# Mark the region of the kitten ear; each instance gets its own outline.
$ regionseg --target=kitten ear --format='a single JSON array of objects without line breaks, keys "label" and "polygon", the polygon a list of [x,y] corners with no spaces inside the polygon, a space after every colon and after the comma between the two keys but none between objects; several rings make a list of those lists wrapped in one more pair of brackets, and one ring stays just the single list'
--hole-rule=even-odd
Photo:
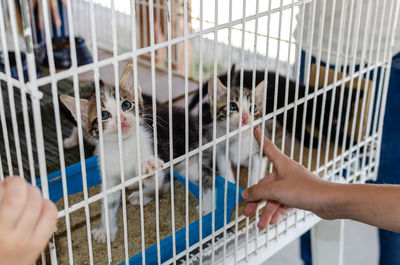
[{"label": "kitten ear", "polygon": [[256,105],[262,108],[264,99],[264,79],[262,82],[258,84],[255,88],[255,101]]},{"label": "kitten ear", "polygon": [[[134,68],[132,63],[129,63],[125,68],[122,74],[119,82],[120,86],[121,87],[126,89],[132,92],[133,95],[134,93],[134,73],[133,75]],[[142,103],[143,101],[142,96],[142,92],[139,84],[137,84],[138,93],[138,97],[139,103]]]},{"label": "kitten ear", "polygon": [[236,69],[236,65],[234,64],[232,64],[230,72],[231,81],[231,85],[232,83],[233,85],[236,80],[237,76],[235,71]]},{"label": "kitten ear", "polygon": [[[75,120],[78,120],[77,115],[76,107],[75,102],[75,98],[67,95],[61,95],[60,98],[61,101],[64,105],[71,113]],[[84,127],[85,127],[88,121],[88,115],[89,101],[85,99],[80,99],[81,118],[83,126]]]},{"label": "kitten ear", "polygon": [[[213,106],[214,98],[214,90],[215,92],[214,83],[214,78],[213,76],[209,78],[208,85],[208,96],[210,105]],[[227,89],[222,83],[218,77],[216,78],[217,96],[217,101],[218,101],[220,97],[226,93]]]}]

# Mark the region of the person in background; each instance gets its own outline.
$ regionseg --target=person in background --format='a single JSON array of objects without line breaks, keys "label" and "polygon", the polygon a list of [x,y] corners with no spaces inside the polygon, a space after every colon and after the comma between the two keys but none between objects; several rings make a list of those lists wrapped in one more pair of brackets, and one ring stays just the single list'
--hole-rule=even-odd
[{"label": "person in background", "polygon": [[57,208],[52,202],[42,197],[38,188],[28,184],[23,178],[16,176],[11,177],[6,177],[5,180],[0,182],[0,265],[30,265],[34,263],[42,250],[44,249],[51,235],[54,231],[57,221]]},{"label": "person in background", "polygon": [[[349,58],[346,66],[343,65],[346,46],[349,40],[350,45],[355,45],[355,38],[359,37],[356,49],[357,58],[355,65],[355,71],[360,70],[360,60],[364,41],[368,44],[365,51],[364,64],[375,63],[375,58],[382,60],[385,53],[386,39],[390,40],[392,32],[389,31],[393,20],[389,21],[392,12],[391,5],[392,1],[370,1],[366,0],[358,1],[350,1],[338,0],[334,1],[320,0],[306,5],[296,16],[297,24],[293,35],[298,44],[301,38],[303,42],[301,54],[300,81],[304,82],[304,72],[308,71],[306,63],[310,54],[306,54],[309,50],[310,44],[311,22],[314,26],[311,55],[311,63],[317,63],[319,38],[322,33],[321,67],[328,63],[330,69],[335,69],[336,56],[339,52],[339,71],[349,73],[353,62],[350,55],[354,47],[349,48]],[[394,27],[395,31],[393,48],[389,53],[394,55],[391,72],[386,107],[378,175],[376,183],[383,184],[400,184],[400,140],[398,136],[400,131],[400,103],[398,99],[400,95],[400,53],[400,19],[397,19],[397,23]],[[400,233],[379,229],[380,254],[379,259],[379,265],[400,265]],[[312,265],[311,244],[310,232],[306,232],[301,238],[301,257],[306,265]],[[378,69],[378,77],[375,85],[379,86],[381,69]],[[301,33],[301,28],[302,12],[304,12],[304,27]],[[331,47],[330,61],[327,63],[329,43]],[[360,25],[357,29],[356,17],[361,16]],[[369,53],[372,52],[373,61],[368,63]],[[312,9],[315,2],[315,16],[313,22]],[[330,39],[329,32],[333,24],[332,36]],[[384,26],[381,34],[380,27],[382,20]],[[374,31],[374,24],[375,13],[377,23]],[[380,49],[378,49],[378,41],[382,40]],[[340,22],[343,15],[342,29],[340,29]],[[323,7],[325,3],[325,14],[323,17]],[[339,35],[342,39],[339,44]],[[373,80],[370,74],[369,81]],[[393,7],[396,8],[396,0]],[[347,34],[350,29],[351,35]],[[370,10],[368,15],[368,4]],[[321,29],[321,22],[324,23]],[[373,45],[369,46],[372,40]]]}]

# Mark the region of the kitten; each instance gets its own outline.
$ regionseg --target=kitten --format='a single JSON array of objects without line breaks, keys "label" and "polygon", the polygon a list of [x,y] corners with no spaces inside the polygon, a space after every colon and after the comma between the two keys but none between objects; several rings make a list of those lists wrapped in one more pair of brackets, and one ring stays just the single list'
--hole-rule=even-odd
[{"label": "kitten", "polygon": [[[125,179],[129,179],[136,176],[140,166],[142,174],[149,174],[154,170],[163,166],[163,161],[160,159],[155,159],[153,152],[153,140],[152,133],[144,123],[145,119],[143,100],[138,85],[138,100],[136,103],[133,94],[133,84],[131,76],[133,69],[130,64],[124,71],[120,80],[120,106],[117,106],[116,97],[114,88],[110,88],[103,85],[100,90],[101,94],[101,116],[103,129],[105,170],[104,174],[107,182],[102,184],[103,190],[107,190],[116,185],[120,184],[121,176],[119,159],[118,138],[117,107],[120,107],[121,119],[122,143],[123,147],[124,171]],[[92,97],[89,99],[80,99],[82,126],[89,139],[96,144],[95,154],[100,154],[100,144],[98,138],[99,134],[96,105],[96,98]],[[120,202],[121,195],[121,191],[120,190],[108,195],[108,206],[110,229],[110,239],[114,242],[118,228],[116,218]],[[155,177],[151,176],[143,179],[143,201],[144,205],[153,200],[155,185]],[[92,233],[95,240],[101,243],[106,243],[105,208],[103,204],[102,210],[100,226],[94,229]],[[75,98],[63,95],[59,97],[63,103],[71,112],[75,119],[77,119],[77,114],[75,106]],[[135,108],[135,104],[138,104],[139,114],[139,128],[141,161],[138,165],[137,150],[137,140],[138,134],[136,126]],[[128,198],[133,205],[139,205],[139,200],[138,193],[133,192]],[[159,171],[158,174],[159,187],[165,187],[165,175],[164,171]]]},{"label": "kitten", "polygon": [[[342,144],[344,137],[346,142],[346,148],[350,147],[350,138],[344,130],[349,88],[346,87],[343,89],[338,85],[334,99],[332,90],[326,91],[326,103],[324,113],[322,109],[323,94],[318,95],[316,101],[315,129],[318,130],[321,124],[323,116],[322,134],[326,137],[328,133],[328,129],[332,126],[331,133],[331,140],[336,138],[337,126],[339,126],[339,144]],[[278,81],[276,95],[277,110],[285,106],[286,84],[286,77],[279,75],[276,80],[276,73],[272,72],[268,72],[267,76],[266,99],[264,115],[274,112],[275,96],[275,87],[276,81]],[[300,143],[303,134],[304,146],[308,148],[311,140],[313,143],[313,148],[317,148],[318,144],[317,132],[314,132],[312,139],[310,132],[302,127],[303,121],[304,103],[297,105],[297,112],[294,131],[294,136]],[[209,102],[205,100],[208,93],[209,83],[205,82],[203,86],[203,95],[201,98],[199,92],[193,97],[189,105],[189,108],[193,114],[201,99],[203,106],[203,121],[206,125],[212,123],[213,116],[209,110]],[[251,90],[253,83],[253,70],[243,70],[243,89]],[[296,84],[293,80],[289,80],[287,100],[287,104],[294,103],[296,98]],[[307,100],[307,109],[305,117],[305,125],[311,125],[312,121],[314,98]],[[240,86],[240,71],[235,71],[235,65],[232,65],[230,72],[231,74],[231,88]],[[291,134],[293,130],[294,109],[292,108],[287,111],[286,126],[286,131]],[[265,71],[256,70],[255,77],[255,87],[265,80]],[[299,83],[297,97],[299,99],[304,98],[306,94],[306,86]],[[225,73],[218,76],[222,84],[226,86],[227,82],[228,74]],[[339,104],[341,93],[344,93],[341,117],[339,117]],[[332,124],[329,124],[330,106],[333,100],[334,107],[332,119]],[[284,123],[284,115],[283,113],[276,116],[278,122],[282,127]],[[352,105],[356,99],[355,88],[354,87],[351,99]],[[316,89],[310,85],[308,93],[313,93]],[[364,92],[360,91],[360,98],[362,98]],[[354,111],[351,107],[350,114]],[[263,97],[263,93],[259,96]]]},{"label": "kitten", "polygon": [[[254,113],[254,119],[262,118],[262,107],[264,88],[264,82],[262,82],[255,87],[255,101],[253,105],[251,104],[252,94],[250,89],[243,89],[242,99],[240,102],[240,88],[234,85],[231,86],[229,105],[227,103],[227,95],[228,89],[217,77],[216,84],[216,88],[214,88],[214,78],[211,77],[208,82],[208,94],[210,110],[210,115],[213,115],[214,97],[214,92],[216,89],[216,136],[220,137],[226,134],[226,120],[228,116],[228,108],[229,110],[229,132],[239,128],[240,123],[244,126],[250,123]],[[252,162],[250,181],[250,185],[256,184],[259,177],[265,173],[267,161],[264,156],[260,161],[259,154],[260,148],[258,142],[254,139],[252,130],[248,129],[241,133],[241,144],[240,161],[239,158],[239,134],[229,138],[229,146],[228,161],[226,155],[226,141],[219,143],[216,149],[216,159],[218,171],[222,176],[227,178],[230,182],[235,183],[235,179],[231,166],[232,162],[237,165],[249,167],[249,160],[252,156]],[[210,140],[213,130],[213,125],[209,124],[206,128],[206,137]],[[242,108],[242,113],[240,117],[240,108]]]},{"label": "kitten", "polygon": [[[235,70],[234,64],[231,69],[231,88],[230,105],[226,106],[227,88],[219,78],[226,82],[227,74],[220,75],[217,79],[216,118],[218,138],[226,133],[227,108],[230,108],[230,131],[238,128],[240,121],[244,126],[250,122],[251,112],[254,111],[254,119],[258,119],[265,115],[274,111],[274,106],[276,74],[272,72],[268,73],[268,80],[265,112],[262,114],[264,94],[264,72],[256,70],[255,105],[251,106],[252,83],[253,71],[245,70],[243,76],[243,95],[242,102],[239,102],[240,84],[240,72]],[[308,148],[312,139],[313,148],[318,148],[318,133],[323,117],[322,134],[327,137],[329,127],[332,126],[331,139],[335,139],[338,125],[340,125],[339,136],[339,144],[342,144],[344,137],[346,142],[346,149],[350,144],[350,138],[344,130],[347,100],[349,89],[338,87],[334,98],[331,90],[326,93],[326,103],[324,113],[322,109],[323,94],[318,95],[316,99],[315,129],[313,138],[307,128],[302,129],[304,108],[304,103],[298,105],[294,133],[296,139],[299,143],[304,132],[304,146]],[[253,138],[253,153],[249,153],[250,140],[253,135],[249,129],[242,133],[242,142],[240,160],[238,162],[238,135],[230,138],[229,161],[242,166],[248,167],[249,156],[252,156],[254,162],[251,169],[250,183],[255,183],[259,176],[264,175],[266,165],[263,157],[261,162],[257,154],[259,150],[257,142]],[[212,76],[202,90],[208,93],[208,102],[203,102],[203,119],[208,136],[212,135],[212,128],[214,96],[214,79]],[[217,146],[217,167],[221,175],[228,178],[231,182],[235,182],[230,163],[226,164],[225,146],[224,142]],[[286,77],[278,76],[277,109],[285,107]],[[309,100],[305,117],[306,125],[311,125],[313,118],[313,110],[314,98]],[[294,114],[294,110],[290,108],[287,112],[286,130],[288,134],[292,134]],[[295,102],[295,82],[289,80],[288,95],[288,104]],[[306,90],[305,86],[300,84],[298,90],[298,98],[304,98]],[[344,102],[339,124],[339,104],[341,93],[344,93]],[[193,110],[200,97],[198,92],[190,104]],[[329,124],[330,108],[332,100],[334,104],[332,124]],[[283,112],[275,117],[282,127],[284,123]],[[272,119],[266,122],[267,132],[272,131],[271,125]],[[351,103],[354,103],[356,93],[352,93]],[[309,93],[314,92],[315,87],[309,87]],[[242,106],[242,117],[239,117],[239,110]],[[282,140],[277,136],[276,143]]]},{"label": "kitten", "polygon": [[[138,85],[139,130],[141,153],[141,164],[137,165],[137,140],[135,108],[133,77],[133,65],[129,64],[125,69],[119,82],[120,92],[120,106],[123,153],[125,176],[126,180],[137,176],[140,165],[142,174],[150,174],[155,170],[163,167],[164,161],[169,161],[169,115],[168,108],[156,102],[157,120],[157,136],[158,160],[154,155],[154,138],[153,117],[152,98],[141,93],[140,85]],[[106,190],[120,183],[120,172],[117,117],[117,104],[115,96],[115,88],[106,87],[101,81],[100,93],[101,109],[103,131],[105,171],[107,188],[103,183],[102,188]],[[96,99],[94,95],[88,99],[80,99],[82,124],[86,140],[95,143],[95,154],[100,154],[100,145],[98,137],[98,126],[96,104]],[[174,108],[172,113],[173,125],[173,157],[177,158],[185,153],[185,126],[184,122],[185,114],[181,109]],[[108,195],[108,205],[111,241],[115,240],[118,228],[116,218],[120,202],[121,190]],[[211,191],[211,178],[208,169],[203,169],[203,213],[208,213],[212,210]],[[143,179],[143,204],[145,205],[154,199],[156,182],[154,175]],[[189,149],[192,150],[198,146],[198,133],[196,128],[198,123],[194,117],[189,117]],[[105,211],[103,204],[101,222],[100,226],[92,231],[94,239],[100,243],[106,243]],[[77,114],[75,107],[75,98],[63,95],[59,98],[71,113],[76,120]],[[158,175],[158,182],[161,192],[168,190],[169,185],[166,181],[169,170],[159,170]],[[137,189],[129,195],[128,199],[131,204],[140,205],[140,194]],[[184,175],[184,160],[175,166],[179,173]],[[194,174],[191,169],[188,177],[193,181],[198,181],[198,173]],[[194,156],[188,160],[192,164],[196,161]],[[198,163],[190,168],[198,170]],[[131,187],[138,188],[137,182]]]}]

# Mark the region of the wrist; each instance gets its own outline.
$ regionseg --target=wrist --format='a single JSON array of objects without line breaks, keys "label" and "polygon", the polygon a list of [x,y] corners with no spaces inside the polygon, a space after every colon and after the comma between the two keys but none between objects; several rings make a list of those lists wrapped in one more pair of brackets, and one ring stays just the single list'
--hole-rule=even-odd
[{"label": "wrist", "polygon": [[346,206],[346,200],[345,202],[346,196],[343,194],[345,193],[344,184],[333,183],[325,181],[321,183],[319,190],[319,196],[320,200],[316,208],[313,212],[322,218],[330,220],[342,218],[342,214]]}]

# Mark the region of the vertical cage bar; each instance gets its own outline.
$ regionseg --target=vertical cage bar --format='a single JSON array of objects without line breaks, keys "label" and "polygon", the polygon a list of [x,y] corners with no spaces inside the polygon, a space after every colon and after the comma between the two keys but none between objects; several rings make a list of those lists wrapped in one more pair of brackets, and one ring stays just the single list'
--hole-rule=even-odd
[{"label": "vertical cage bar", "polygon": [[[305,77],[304,79],[306,83],[305,86],[305,92],[304,94],[305,98],[308,96],[309,92],[310,82],[311,60],[313,47],[314,33],[315,16],[316,4],[316,0],[312,1],[312,7],[310,7],[312,10],[312,19],[309,25],[309,27],[311,23],[311,29],[310,36],[308,44],[309,45],[309,49],[305,56],[307,56],[305,66],[306,64],[305,71]],[[301,132],[300,151],[299,164],[303,164],[304,141],[306,126],[306,116],[308,100],[306,98],[303,108],[303,112]],[[311,165],[309,163],[306,167],[310,170],[311,169]],[[312,152],[312,150],[308,150],[308,152]]]},{"label": "vertical cage bar", "polygon": [[[267,25],[266,47],[265,67],[264,72],[264,84],[263,99],[265,99],[263,102],[263,106],[262,110],[263,116],[263,121],[261,125],[261,129],[263,137],[265,134],[265,129],[266,121],[264,121],[264,117],[266,114],[267,108],[266,104],[268,84],[268,80],[269,62],[268,60],[269,56],[269,46],[271,22],[271,15],[269,12],[268,17]],[[259,160],[261,160],[263,153],[264,145],[264,141],[261,141],[259,155]],[[268,233],[269,229],[266,229],[266,234],[265,247],[268,247]],[[260,211],[256,210],[255,222],[258,223],[259,221],[259,212]],[[268,2],[268,11],[271,11],[271,5],[272,1],[270,0]],[[256,235],[257,237],[259,232],[256,228]]]},{"label": "vertical cage bar", "polygon": [[[312,161],[314,132],[315,126],[316,109],[317,103],[317,96],[316,92],[318,91],[319,87],[319,81],[321,61],[322,46],[323,40],[323,32],[326,9],[326,1],[324,0],[322,2],[322,14],[320,20],[319,30],[318,37],[318,52],[316,61],[317,65],[316,67],[314,87],[314,92],[312,114],[311,128],[310,133],[310,137],[308,157],[308,164],[311,168]],[[319,160],[319,156],[317,156],[317,164],[318,164]],[[318,166],[318,165],[316,165],[315,170],[317,170]],[[327,65],[327,66],[329,70],[329,65]],[[323,105],[325,104],[323,101]]]},{"label": "vertical cage bar", "polygon": [[[173,136],[172,103],[172,57],[171,34],[172,36],[171,29],[171,1],[167,0],[167,22],[168,20],[167,29],[168,51],[168,97],[169,119],[169,141],[170,145],[169,152],[169,157],[171,162],[170,165],[170,174],[171,212],[171,224],[172,240],[173,262],[174,265],[176,264],[176,247],[175,224],[175,216],[174,193],[174,184],[173,169],[174,165],[173,160]],[[200,204],[199,210],[201,211],[201,199],[199,204]],[[201,221],[200,223],[200,232],[201,230]],[[201,191],[201,185],[199,190]],[[201,238],[201,232],[200,234],[200,240]],[[201,192],[200,193],[200,199],[201,197]]]},{"label": "vertical cage bar", "polygon": [[[199,168],[199,210],[198,214],[199,218],[199,263],[202,264],[203,262],[203,224],[202,211],[203,203],[202,205],[203,195],[202,197],[203,189],[202,185],[203,181],[203,166],[202,168],[203,163],[202,159],[203,153],[203,109],[203,46],[203,33],[202,35],[203,29],[203,0],[199,0],[200,8],[200,25],[199,48],[199,106],[198,104],[199,110],[199,114],[198,118],[199,124]],[[168,61],[170,65],[170,57]]]},{"label": "vertical cage bar", "polygon": [[[214,86],[213,95],[213,136],[212,165],[212,222],[211,227],[212,225],[212,235],[211,242],[213,250],[215,249],[215,206],[214,208],[216,193],[215,195],[216,183],[215,185],[216,179],[216,148],[217,128],[216,124],[217,98],[217,56],[218,46],[217,48],[218,40],[218,28],[217,30],[218,22],[218,1],[214,1],[214,29],[213,56],[214,54],[213,63],[213,74],[209,77],[214,79],[213,82],[213,88]],[[211,263],[214,264],[215,262],[215,253],[212,251]]]},{"label": "vertical cage bar", "polygon": [[[138,81],[137,60],[138,60],[136,52],[137,51],[136,40],[136,18],[135,5],[134,0],[131,0],[131,13],[132,17],[131,21],[132,35],[132,41],[133,63],[133,67],[134,81],[133,79],[134,87],[134,96],[135,102],[139,102],[138,99],[138,88],[139,86]],[[140,205],[141,241],[141,249],[143,253],[145,253],[145,245],[144,222],[143,199],[143,180],[141,166],[138,166],[139,185]],[[137,161],[137,165],[141,165],[142,157],[141,159],[140,144],[140,136],[141,134],[139,128],[140,128],[139,121],[139,109],[138,104],[135,104],[135,117],[137,136],[136,135],[137,155],[138,153]],[[146,264],[146,259],[145,254],[142,255],[142,264]]]},{"label": "vertical cage bar", "polygon": [[[238,251],[238,216],[239,194],[240,172],[241,151],[242,137],[242,123],[240,120],[239,124],[238,133],[237,138],[238,136],[238,157],[236,163],[236,181],[235,204],[236,209],[235,212],[235,248],[234,263],[237,264],[238,260],[237,261]],[[246,2],[247,1],[243,0],[242,5],[243,5],[242,20],[242,28],[241,51],[240,74],[240,82],[239,105],[239,119],[242,119],[243,109],[243,90],[244,68],[244,54],[245,44],[246,24],[245,20],[246,14]]]},{"label": "vertical cage bar", "polygon": [[[18,168],[18,174],[24,179],[24,174],[22,162],[22,158],[18,126],[16,112],[16,107],[14,95],[14,88],[8,83],[8,93],[9,105],[11,113],[11,121],[13,132],[15,149],[17,158]],[[16,19],[16,13],[15,11],[16,7],[12,1],[8,0],[9,9],[10,13],[9,12],[10,17],[11,27],[13,42],[15,50],[15,56],[17,67],[18,78],[21,83],[24,83],[24,77],[22,67],[22,63],[19,45],[17,24]],[[21,15],[25,16],[27,21],[25,19],[23,23],[27,25],[29,14],[29,10],[22,9]],[[9,62],[8,54],[4,54],[8,64]]]},{"label": "vertical cage bar", "polygon": [[118,38],[116,25],[117,23],[115,13],[115,1],[111,0],[111,17],[112,35],[113,59],[114,78],[115,90],[115,94],[117,106],[116,105],[117,117],[118,142],[119,158],[119,164],[121,173],[120,177],[122,186],[121,194],[122,192],[122,206],[123,226],[124,248],[125,262],[129,264],[129,255],[127,218],[126,207],[126,201],[125,178],[124,153],[124,150],[122,142],[121,113],[121,109],[119,79],[119,61],[115,58],[118,54]]},{"label": "vertical cage bar", "polygon": [[[152,49],[151,54],[151,65],[152,93],[153,115],[153,125],[154,133],[153,137],[154,145],[154,156],[157,164],[158,162],[158,152],[157,129],[157,111],[156,106],[157,104],[156,95],[155,66],[155,51],[156,50]],[[161,264],[160,240],[159,213],[159,175],[157,169],[155,172],[155,186],[156,220],[156,234],[157,256],[158,264]],[[154,9],[153,0],[150,0],[149,3],[150,31],[150,44],[153,48],[155,43],[154,36]]]},{"label": "vertical cage bar", "polygon": [[[7,123],[5,117],[5,110],[3,98],[3,93],[0,93],[0,117],[1,121],[4,144],[6,153],[6,157],[8,169],[8,175],[12,175],[14,174],[13,170],[9,139],[8,134],[8,128]],[[6,37],[5,20],[3,14],[3,5],[0,5],[0,28],[1,40],[4,56],[5,68],[6,78],[6,82],[9,90],[13,88],[10,88],[11,84],[11,73],[9,61],[8,57],[8,53]]]},{"label": "vertical cage bar", "polygon": [[[257,41],[258,33],[259,11],[259,0],[256,0],[256,11],[254,39],[253,54],[253,58],[254,62],[253,63],[252,80],[251,95],[252,93],[251,100],[251,110],[250,116],[251,114],[250,127],[250,146],[248,171],[248,175],[247,188],[252,184],[257,184],[256,180],[251,179],[252,173],[252,165],[253,151],[253,143],[254,139],[253,134],[254,129],[255,95],[256,79],[257,57]],[[245,258],[248,263],[249,253],[248,247],[249,239],[249,217],[246,217],[246,229],[245,233],[246,235],[245,254]],[[258,233],[255,241],[257,247],[257,243],[258,237]],[[257,171],[260,172],[260,167]],[[256,252],[257,248],[256,246]]]}]

